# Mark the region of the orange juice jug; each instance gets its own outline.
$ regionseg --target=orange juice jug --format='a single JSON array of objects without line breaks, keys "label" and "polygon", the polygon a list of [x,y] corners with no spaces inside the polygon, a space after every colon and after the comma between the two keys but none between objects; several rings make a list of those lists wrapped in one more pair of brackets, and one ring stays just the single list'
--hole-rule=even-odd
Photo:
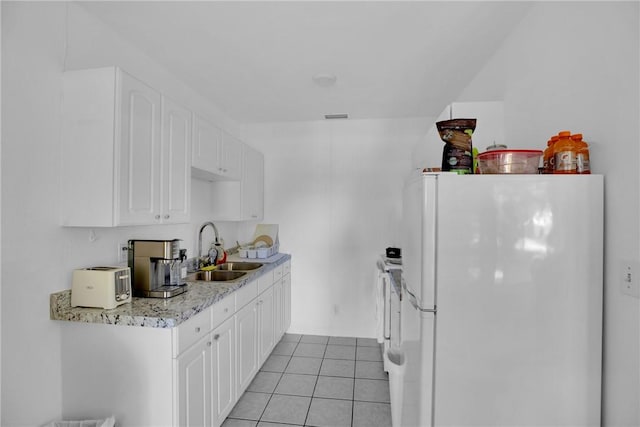
[{"label": "orange juice jug", "polygon": [[555,169],[553,174],[577,174],[577,156],[578,146],[570,137],[571,133],[568,131],[562,131],[558,133],[559,140],[554,145]]},{"label": "orange juice jug", "polygon": [[575,134],[570,137],[577,144],[578,148],[576,159],[576,170],[578,174],[590,174],[590,164],[589,149],[588,145],[582,138],[582,134]]},{"label": "orange juice jug", "polygon": [[544,151],[543,156],[543,174],[552,174],[555,168],[554,145],[558,139],[558,135],[554,135],[547,143],[547,147]]}]

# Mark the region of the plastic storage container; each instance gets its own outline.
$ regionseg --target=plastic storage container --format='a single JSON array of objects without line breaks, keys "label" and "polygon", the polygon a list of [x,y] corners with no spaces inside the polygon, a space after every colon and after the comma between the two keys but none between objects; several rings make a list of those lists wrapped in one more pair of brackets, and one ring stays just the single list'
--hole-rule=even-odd
[{"label": "plastic storage container", "polygon": [[543,152],[540,150],[493,150],[478,154],[479,168],[481,174],[538,174],[540,162]]}]

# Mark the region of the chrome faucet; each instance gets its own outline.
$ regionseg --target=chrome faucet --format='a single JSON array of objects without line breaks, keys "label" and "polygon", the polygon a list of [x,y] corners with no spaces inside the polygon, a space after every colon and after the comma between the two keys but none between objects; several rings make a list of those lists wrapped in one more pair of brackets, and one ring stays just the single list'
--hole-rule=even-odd
[{"label": "chrome faucet", "polygon": [[206,227],[210,225],[213,228],[215,236],[215,243],[219,243],[219,236],[218,231],[214,223],[209,221],[204,223],[201,227],[199,232],[198,243],[198,259],[202,261],[202,235],[203,231]]}]

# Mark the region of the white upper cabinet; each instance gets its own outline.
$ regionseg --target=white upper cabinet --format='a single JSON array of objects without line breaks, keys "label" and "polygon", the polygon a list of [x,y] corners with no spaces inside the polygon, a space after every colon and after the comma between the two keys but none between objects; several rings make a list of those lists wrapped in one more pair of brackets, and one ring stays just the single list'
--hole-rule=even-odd
[{"label": "white upper cabinet", "polygon": [[210,181],[223,180],[239,181],[241,177],[242,145],[241,141],[202,118],[195,115],[193,131],[192,172],[194,177]]},{"label": "white upper cabinet", "polygon": [[250,147],[244,146],[244,163],[241,190],[241,198],[242,212],[241,216],[243,220],[262,220],[264,212],[264,157],[262,153]]},{"label": "white upper cabinet", "polygon": [[164,96],[163,101],[162,118],[163,130],[162,134],[163,144],[163,158],[162,163],[164,172],[162,182],[162,222],[167,223],[185,223],[190,221],[191,170],[192,113],[190,111]]},{"label": "white upper cabinet", "polygon": [[186,110],[163,97],[160,93],[116,67],[65,72],[64,77],[64,115],[62,149],[62,225],[106,227],[124,225],[140,225],[179,222],[188,222],[189,216],[190,172],[190,115]]},{"label": "white upper cabinet", "polygon": [[213,198],[212,217],[217,220],[236,221],[247,221],[262,220],[264,212],[264,157],[262,153],[242,143],[242,172],[240,181],[216,181],[212,183]]},{"label": "white upper cabinet", "polygon": [[222,137],[222,130],[199,116],[194,114],[193,125],[192,167],[192,173],[195,177],[203,179],[209,179],[216,174],[218,169],[220,148]]},{"label": "white upper cabinet", "polygon": [[114,168],[119,170],[120,179],[119,204],[119,224],[139,224],[152,223],[159,210],[161,183],[161,95],[143,83],[123,73],[119,73],[120,80],[116,74],[116,93],[121,95],[121,101],[116,104],[115,112],[120,121],[120,133],[113,139],[119,154]]},{"label": "white upper cabinet", "polygon": [[234,180],[240,180],[242,171],[242,157],[243,143],[238,139],[223,130],[222,134],[221,155],[220,154],[221,162],[219,168],[219,172],[227,178],[225,179]]}]

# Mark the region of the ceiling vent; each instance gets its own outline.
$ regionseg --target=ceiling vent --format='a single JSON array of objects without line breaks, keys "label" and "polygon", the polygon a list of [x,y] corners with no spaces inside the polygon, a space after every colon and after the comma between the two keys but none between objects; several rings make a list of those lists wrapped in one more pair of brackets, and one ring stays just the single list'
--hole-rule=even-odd
[{"label": "ceiling vent", "polygon": [[326,120],[332,119],[348,119],[348,114],[327,114],[324,116]]}]

